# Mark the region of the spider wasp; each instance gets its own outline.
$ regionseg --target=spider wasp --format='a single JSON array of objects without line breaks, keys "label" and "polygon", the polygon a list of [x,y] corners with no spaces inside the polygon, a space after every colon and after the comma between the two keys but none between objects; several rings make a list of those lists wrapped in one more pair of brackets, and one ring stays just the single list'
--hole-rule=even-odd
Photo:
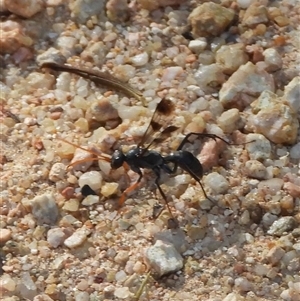
[{"label": "spider wasp", "polygon": [[[174,112],[175,106],[173,102],[164,97],[158,104],[153,114],[149,124],[140,141],[137,146],[125,153],[120,149],[115,150],[111,157],[88,150],[63,139],[60,140],[94,154],[97,158],[92,158],[92,160],[100,159],[109,162],[112,169],[117,169],[126,164],[139,176],[137,181],[123,192],[119,201],[119,206],[125,202],[127,194],[137,188],[143,177],[142,169],[147,169],[152,170],[155,176],[155,184],[166,204],[168,211],[172,215],[165,192],[161,188],[160,183],[161,173],[164,172],[170,175],[177,173],[178,167],[186,172],[199,183],[205,197],[214,203],[214,201],[208,197],[200,180],[203,175],[203,168],[199,160],[190,152],[182,148],[188,143],[191,136],[203,138],[219,139],[229,145],[235,145],[214,134],[191,132],[185,136],[176,150],[167,155],[163,155],[159,152],[151,149],[154,145],[162,142],[169,137],[170,134],[179,128],[170,124]],[[109,87],[121,89],[122,91],[131,96],[141,96],[137,91],[129,85],[121,82],[109,74],[77,68],[67,65],[61,65],[54,63],[44,63],[41,68],[49,68],[58,71],[64,71],[76,74],[89,79],[97,83],[104,84]],[[83,187],[86,194],[94,194],[89,187]],[[79,164],[81,161],[77,161],[70,165]],[[161,212],[155,216],[157,218]]]},{"label": "spider wasp", "polygon": [[[110,163],[112,169],[117,169],[126,164],[139,176],[137,181],[123,192],[119,201],[120,206],[125,202],[127,194],[136,189],[141,181],[143,177],[142,169],[147,169],[152,170],[155,176],[155,184],[163,199],[171,216],[173,216],[169,206],[167,197],[160,185],[161,172],[171,175],[177,172],[178,167],[191,175],[199,184],[206,198],[213,202],[211,198],[208,197],[200,180],[203,175],[203,168],[199,160],[189,151],[183,150],[184,146],[188,143],[191,136],[205,137],[215,139],[219,139],[229,145],[233,145],[220,137],[214,134],[192,132],[186,135],[176,150],[167,155],[163,155],[159,152],[150,148],[155,145],[162,142],[169,137],[170,134],[179,128],[173,125],[169,125],[172,118],[175,107],[174,103],[170,100],[163,98],[158,104],[153,114],[149,124],[140,141],[137,146],[125,153],[120,149],[115,150],[111,157],[100,155],[95,153],[97,159],[101,159]],[[161,212],[154,217],[157,218],[160,214]],[[64,140],[62,141],[73,144]],[[73,162],[76,164],[80,162]],[[172,220],[176,222],[173,217]]]}]

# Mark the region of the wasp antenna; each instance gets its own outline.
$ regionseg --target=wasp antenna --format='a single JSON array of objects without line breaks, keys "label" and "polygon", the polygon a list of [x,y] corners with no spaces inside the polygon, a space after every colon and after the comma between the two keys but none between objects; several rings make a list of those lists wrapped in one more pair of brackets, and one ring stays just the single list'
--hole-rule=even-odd
[{"label": "wasp antenna", "polygon": [[97,158],[87,158],[75,161],[75,162],[70,163],[67,167],[67,169],[68,169],[75,166],[76,165],[88,162],[94,161],[98,161],[99,160],[98,156]]},{"label": "wasp antenna", "polygon": [[[62,138],[57,138],[57,140],[59,140],[63,142],[68,144],[85,151],[90,153],[96,156],[97,158],[94,159],[94,161],[101,159],[107,162],[111,162],[111,160],[110,156],[106,155],[99,154],[96,152],[85,148],[73,143]],[[73,163],[76,163],[80,161],[80,160],[76,162]],[[83,160],[87,160],[89,159],[85,159]],[[93,158],[92,159],[93,161]]]}]

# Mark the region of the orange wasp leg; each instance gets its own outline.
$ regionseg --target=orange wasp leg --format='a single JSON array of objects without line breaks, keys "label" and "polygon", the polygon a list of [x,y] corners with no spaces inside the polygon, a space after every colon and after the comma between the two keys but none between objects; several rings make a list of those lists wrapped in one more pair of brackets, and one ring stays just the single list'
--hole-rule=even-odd
[{"label": "orange wasp leg", "polygon": [[122,194],[119,200],[119,206],[122,206],[124,203],[126,199],[128,193],[129,193],[137,188],[139,184],[139,181],[138,181],[132,185],[125,190]]}]

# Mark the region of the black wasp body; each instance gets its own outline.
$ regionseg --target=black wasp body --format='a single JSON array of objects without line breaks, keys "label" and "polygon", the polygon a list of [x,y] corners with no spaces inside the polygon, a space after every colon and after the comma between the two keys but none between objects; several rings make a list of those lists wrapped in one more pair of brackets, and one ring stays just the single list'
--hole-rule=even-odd
[{"label": "black wasp body", "polygon": [[[133,171],[139,174],[140,177],[138,181],[139,183],[143,176],[141,169],[149,169],[153,171],[159,179],[162,170],[168,174],[174,174],[177,170],[178,166],[179,167],[189,173],[194,178],[198,181],[203,175],[203,169],[201,164],[199,161],[191,152],[187,151],[180,150],[173,152],[169,155],[163,157],[159,152],[152,150],[145,150],[142,148],[138,147],[129,151],[125,154],[120,150],[115,151],[111,159],[111,165],[114,170],[120,167],[126,162]],[[173,168],[168,164],[173,163]]]},{"label": "black wasp body", "polygon": [[164,126],[169,124],[169,118],[173,112],[174,108],[174,104],[170,100],[162,99],[156,108],[149,125],[140,142],[136,147],[125,153],[121,150],[116,150],[111,157],[111,165],[112,169],[116,169],[120,167],[125,163],[135,172],[139,175],[138,181],[124,191],[120,199],[120,206],[125,200],[126,194],[135,189],[140,182],[143,176],[142,169],[148,169],[153,171],[156,177],[155,179],[155,183],[162,196],[165,201],[168,208],[171,214],[170,209],[168,205],[167,198],[159,183],[162,171],[168,174],[175,174],[178,168],[179,167],[191,175],[200,185],[206,198],[209,199],[200,181],[203,175],[203,169],[201,164],[197,158],[190,152],[182,149],[189,140],[189,136],[194,135],[200,137],[207,137],[216,140],[216,138],[223,140],[225,143],[230,144],[223,139],[213,134],[195,133],[190,133],[184,137],[176,151],[164,156],[157,151],[148,149],[152,146],[165,140],[169,135],[171,133],[178,129],[176,126]]}]

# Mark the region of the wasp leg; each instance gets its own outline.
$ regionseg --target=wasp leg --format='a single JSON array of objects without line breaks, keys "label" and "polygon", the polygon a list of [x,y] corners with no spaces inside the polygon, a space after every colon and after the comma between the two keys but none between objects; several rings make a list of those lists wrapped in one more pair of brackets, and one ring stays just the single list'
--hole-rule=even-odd
[{"label": "wasp leg", "polygon": [[124,203],[126,199],[128,193],[129,193],[137,188],[140,182],[143,177],[143,175],[141,171],[138,172],[139,176],[139,177],[137,181],[126,189],[122,194],[119,200],[119,206],[122,206]]},{"label": "wasp leg", "polygon": [[214,139],[216,142],[216,139],[219,139],[226,143],[226,144],[231,145],[233,145],[232,144],[228,142],[224,139],[214,134],[202,133],[190,132],[192,133],[187,134],[181,142],[178,148],[177,147],[177,151],[181,150],[184,146],[185,144],[189,142],[188,139],[193,135],[200,137],[205,137]]},{"label": "wasp leg", "polygon": [[[159,184],[160,176],[160,169],[155,169],[154,171],[157,177],[156,178],[155,183],[161,195],[164,200],[168,210],[171,216],[170,222],[169,220],[169,225],[172,225],[172,228],[176,228],[178,227],[178,223],[176,219],[173,215],[170,208],[167,197],[163,190],[162,189]],[[157,218],[161,215],[162,211],[155,217],[156,218]]]}]

